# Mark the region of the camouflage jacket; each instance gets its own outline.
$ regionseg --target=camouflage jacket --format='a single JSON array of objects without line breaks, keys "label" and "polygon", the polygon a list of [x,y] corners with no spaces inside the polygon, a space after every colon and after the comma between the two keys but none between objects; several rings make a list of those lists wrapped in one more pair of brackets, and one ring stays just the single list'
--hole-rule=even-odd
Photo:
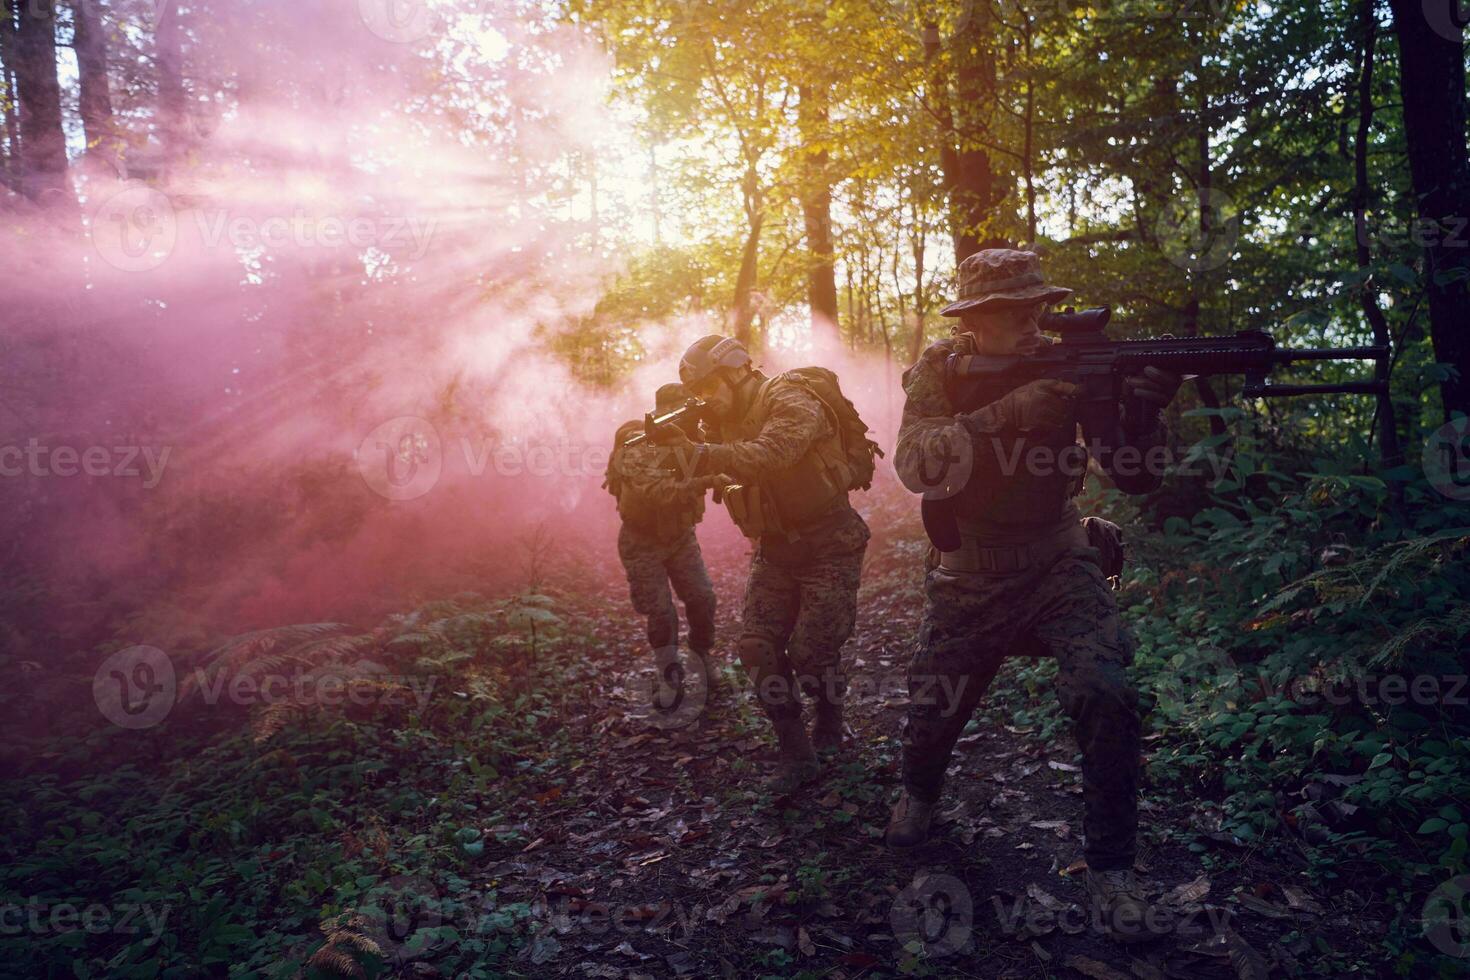
[{"label": "camouflage jacket", "polygon": [[664,466],[664,456],[671,451],[646,442],[632,447],[623,447],[622,440],[642,427],[642,422],[629,422],[618,430],[614,449],[609,460],[606,486],[617,499],[619,513],[624,522],[640,532],[662,540],[673,539],[697,524],[704,516],[704,494],[709,488],[720,484],[724,478],[718,475],[687,479],[679,472]]},{"label": "camouflage jacket", "polygon": [[838,483],[831,463],[842,454],[839,434],[821,400],[803,385],[778,377],[763,383],[739,419],[720,424],[717,441],[709,444],[707,469],[729,474],[739,486],[724,497],[733,519],[750,538],[775,533],[788,536],[828,515],[848,501],[846,487]]},{"label": "camouflage jacket", "polygon": [[[949,501],[959,519],[999,533],[1039,531],[1078,519],[1072,499],[1081,489],[1088,463],[1088,448],[1079,443],[1075,430],[1042,436],[1026,435],[1018,431],[964,424],[944,385],[944,362],[951,353],[974,353],[973,337],[965,333],[933,343],[902,376],[906,397],[894,465],[908,488],[943,488],[932,495]],[[1157,487],[1161,474],[1141,465],[1133,470],[1108,473],[1121,490],[1131,493],[1146,493]],[[1162,428],[1157,426],[1133,444],[1141,460],[1162,443]],[[999,399],[1023,382],[999,379],[989,403]]]}]

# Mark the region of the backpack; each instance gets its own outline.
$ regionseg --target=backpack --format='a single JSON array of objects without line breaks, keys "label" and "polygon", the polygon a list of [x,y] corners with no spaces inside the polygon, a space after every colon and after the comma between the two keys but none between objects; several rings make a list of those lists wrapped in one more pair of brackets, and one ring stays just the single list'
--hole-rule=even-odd
[{"label": "backpack", "polygon": [[869,428],[861,418],[854,405],[842,392],[836,374],[825,367],[809,366],[789,370],[778,377],[800,385],[817,397],[826,409],[835,429],[842,452],[843,481],[849,491],[870,489],[875,472],[876,460],[885,456],[880,446],[867,435]]}]

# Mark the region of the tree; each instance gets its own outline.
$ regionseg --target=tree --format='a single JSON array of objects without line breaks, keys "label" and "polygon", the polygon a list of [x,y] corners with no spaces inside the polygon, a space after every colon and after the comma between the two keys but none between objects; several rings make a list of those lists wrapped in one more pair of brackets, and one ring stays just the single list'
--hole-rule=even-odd
[{"label": "tree", "polygon": [[1466,221],[1470,219],[1470,174],[1467,170],[1464,46],[1457,17],[1458,5],[1449,0],[1427,4],[1414,0],[1391,0],[1398,43],[1404,131],[1423,244],[1426,289],[1435,359],[1452,370],[1439,385],[1446,419],[1454,412],[1470,414],[1470,256],[1467,252]]},{"label": "tree", "polygon": [[5,8],[8,20],[15,32],[13,44],[8,46],[14,57],[13,72],[16,80],[19,108],[20,159],[18,185],[22,193],[43,206],[76,209],[76,200],[70,181],[61,110],[61,92],[58,80],[55,34],[55,9],[50,0],[7,0]]}]

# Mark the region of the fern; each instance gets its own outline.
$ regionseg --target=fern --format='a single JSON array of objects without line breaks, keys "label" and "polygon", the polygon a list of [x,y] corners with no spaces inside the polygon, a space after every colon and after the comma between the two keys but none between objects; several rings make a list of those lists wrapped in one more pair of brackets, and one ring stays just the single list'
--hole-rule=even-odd
[{"label": "fern", "polygon": [[363,953],[382,958],[384,952],[375,941],[361,931],[367,925],[361,916],[352,912],[345,912],[323,921],[319,927],[326,940],[323,946],[314,952],[308,961],[308,966],[335,975],[364,979],[367,975],[356,953]]}]

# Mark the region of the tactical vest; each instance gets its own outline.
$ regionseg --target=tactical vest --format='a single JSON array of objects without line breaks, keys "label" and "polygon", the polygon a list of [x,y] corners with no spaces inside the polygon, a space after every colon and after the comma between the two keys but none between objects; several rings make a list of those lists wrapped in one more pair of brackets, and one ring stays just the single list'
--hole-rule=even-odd
[{"label": "tactical vest", "polygon": [[642,465],[646,461],[629,459],[629,454],[653,454],[661,451],[647,443],[629,449],[623,447],[623,441],[642,430],[642,421],[629,421],[618,429],[606,472],[604,485],[615,498],[619,515],[624,524],[660,540],[671,540],[698,523],[704,516],[704,496],[702,491],[692,491],[680,495],[678,502],[671,506],[651,499],[623,477],[624,467]]},{"label": "tactical vest", "polygon": [[[725,488],[723,497],[732,519],[747,537],[756,538],[771,534],[794,537],[805,527],[830,513],[847,499],[853,469],[841,439],[839,419],[833,409],[818,397],[828,422],[829,432],[815,442],[794,465],[750,483]],[[736,423],[721,427],[726,441],[750,441],[758,436],[769,415],[771,394],[779,384],[802,384],[781,374],[761,383],[744,417]]]},{"label": "tactical vest", "polygon": [[[969,482],[952,500],[953,513],[960,519],[998,527],[1046,526],[1057,522],[1065,513],[1069,500],[1082,490],[1088,459],[1086,448],[1078,443],[1074,432],[1059,432],[1046,439],[1012,430],[975,435],[974,465]],[[1003,374],[982,380],[968,378],[962,390],[945,377],[945,391],[954,412],[967,413],[991,403],[1026,383],[1024,379],[1009,378]],[[955,343],[956,354],[974,353],[972,337],[962,334]],[[1036,457],[1027,460],[1033,449]]]}]

